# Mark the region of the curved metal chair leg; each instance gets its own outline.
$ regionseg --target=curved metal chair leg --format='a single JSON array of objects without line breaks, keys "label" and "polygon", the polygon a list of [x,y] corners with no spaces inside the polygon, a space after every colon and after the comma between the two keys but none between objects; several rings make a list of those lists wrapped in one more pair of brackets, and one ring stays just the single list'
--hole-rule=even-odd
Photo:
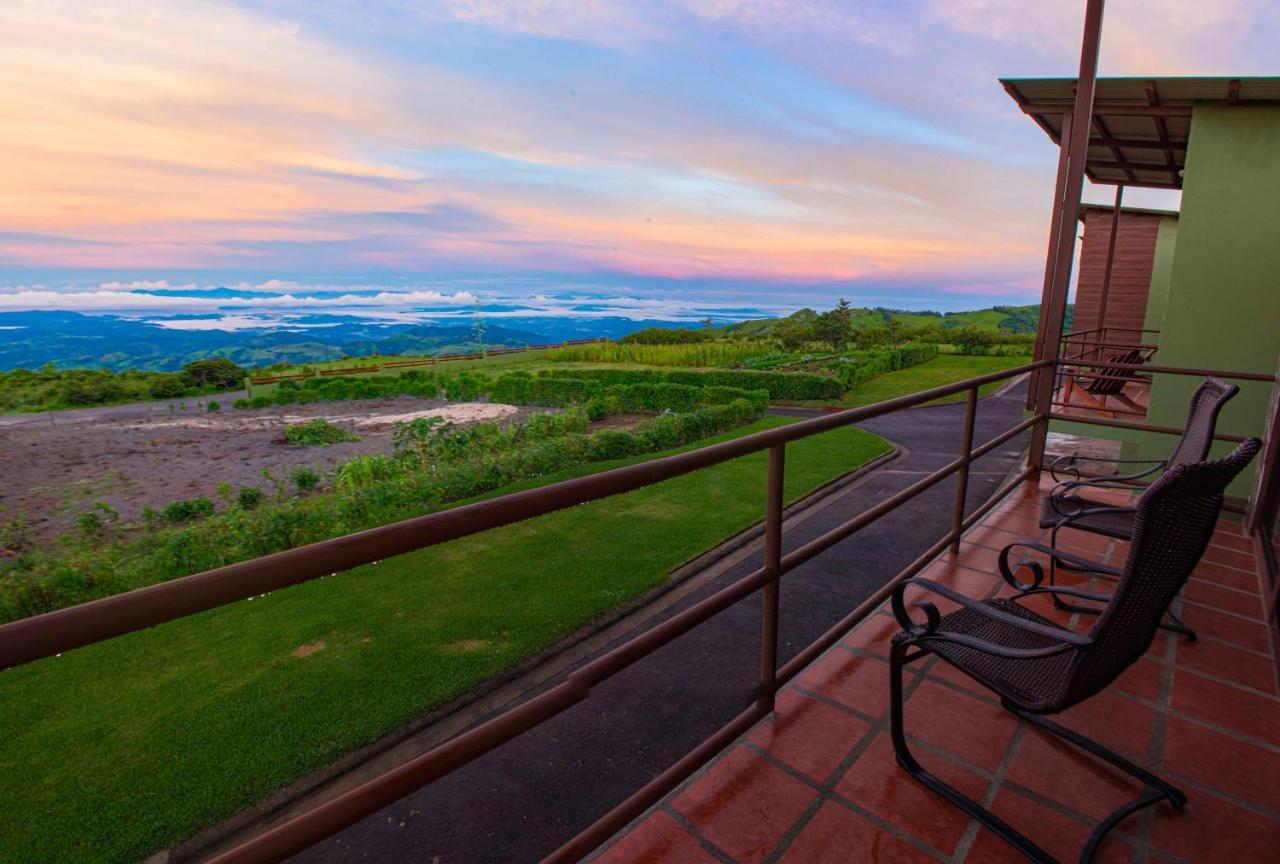
[{"label": "curved metal chair leg", "polygon": [[911,752],[904,733],[902,667],[929,652],[923,651],[913,657],[907,658],[907,645],[895,644],[891,647],[890,668],[890,694],[891,734],[896,760],[913,778],[979,822],[1035,864],[1059,864],[1056,860],[1032,841],[994,814],[923,768]]},{"label": "curved metal chair leg", "polygon": [[1089,864],[1109,831],[1134,813],[1165,800],[1176,810],[1183,810],[1187,801],[1185,794],[1178,788],[1095,741],[1043,717],[1022,711],[1006,701],[1003,706],[1016,716],[1038,726],[1126,773],[1146,787],[1146,793],[1121,806],[1097,823],[1081,852],[1078,864]]}]

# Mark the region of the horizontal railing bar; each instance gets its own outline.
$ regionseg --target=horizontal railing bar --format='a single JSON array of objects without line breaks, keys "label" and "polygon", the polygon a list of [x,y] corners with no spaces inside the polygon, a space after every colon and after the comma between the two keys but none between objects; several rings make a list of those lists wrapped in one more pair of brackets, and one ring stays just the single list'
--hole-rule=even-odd
[{"label": "horizontal railing bar", "polygon": [[[782,686],[815,660],[846,633],[874,611],[892,592],[897,585],[919,572],[948,546],[955,539],[954,532],[949,532],[866,600],[830,628],[821,636],[780,667],[777,674],[778,686]],[[994,492],[969,518],[964,521],[962,531],[967,529],[999,503],[1006,495],[1036,472],[1034,467],[1029,466]],[[1032,422],[1038,421],[1040,417],[1033,417]]]},{"label": "horizontal railing bar", "polygon": [[1117,408],[1109,405],[1105,407],[1097,407],[1054,400],[1051,404],[1052,406],[1064,408],[1088,411],[1102,411],[1114,414],[1120,414],[1138,417],[1146,417],[1148,412],[1142,411],[1136,411],[1129,409]]},{"label": "horizontal railing bar", "polygon": [[762,450],[911,407],[1051,365],[1053,361],[1043,360],[863,407],[825,415],[702,448],[414,518],[226,566],[0,625],[0,668],[11,667],[257,595],[377,561],[643,487]]},{"label": "horizontal railing bar", "polygon": [[753,705],[747,709],[639,790],[543,860],[540,864],[567,864],[581,860],[681,783],[766,715]]},{"label": "horizontal railing bar", "polygon": [[493,718],[349,791],[210,859],[206,864],[260,864],[282,861],[461,767],[585,699],[590,689],[571,679],[534,698]]},{"label": "horizontal railing bar", "polygon": [[[1058,421],[1089,424],[1138,431],[1142,431],[1181,436],[1185,433],[1185,429],[1141,423],[1134,423],[1084,415],[1074,415],[1057,412],[1050,412],[1049,419]],[[1247,439],[1243,436],[1221,433],[1217,433],[1212,437],[1217,441],[1239,443]]]},{"label": "horizontal railing bar", "polygon": [[936,485],[959,470],[966,463],[961,457],[929,474],[874,506],[784,555],[782,561],[784,573],[810,560],[851,536],[864,527]]},{"label": "horizontal railing bar", "polygon": [[1033,466],[1027,466],[1024,470],[1007,481],[981,505],[962,522],[962,532],[971,528],[984,516],[992,510],[1004,498],[1021,484],[1037,473],[1037,469]]},{"label": "horizontal railing bar", "polygon": [[[815,557],[910,500],[952,475],[966,464],[966,460],[961,456],[951,462],[854,517],[783,556],[782,567],[783,574]],[[1041,415],[1034,415],[973,450],[970,461],[981,457],[1042,420]]]},{"label": "horizontal railing bar", "polygon": [[778,686],[783,686],[793,678],[881,605],[901,582],[912,577],[943,552],[952,541],[952,533],[948,533],[844,617],[808,646],[799,652],[779,668],[777,675]]},{"label": "horizontal railing bar", "polygon": [[1249,381],[1272,382],[1276,380],[1273,374],[1180,367],[1173,367],[1148,364],[1126,364],[1104,361],[1071,360],[1068,365],[1111,369],[1140,371],[1153,374],[1163,374],[1186,375],[1201,377],[1214,377]]}]

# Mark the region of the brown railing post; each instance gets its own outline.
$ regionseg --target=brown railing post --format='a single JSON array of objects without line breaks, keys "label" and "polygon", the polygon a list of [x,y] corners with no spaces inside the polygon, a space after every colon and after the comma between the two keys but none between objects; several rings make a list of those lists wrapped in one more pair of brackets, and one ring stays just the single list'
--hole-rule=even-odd
[{"label": "brown railing post", "polygon": [[777,685],[776,681],[783,511],[783,484],[785,465],[785,443],[769,447],[766,499],[764,554],[764,566],[771,579],[762,591],[761,666],[760,692],[757,701],[758,710],[762,715],[773,711]]},{"label": "brown railing post", "polygon": [[953,508],[953,520],[951,534],[951,548],[954,554],[959,552],[961,535],[963,530],[964,514],[970,468],[972,461],[972,450],[978,393],[978,388],[974,387],[969,390],[967,395],[965,424],[960,455],[963,461],[959,470],[955,501]]}]

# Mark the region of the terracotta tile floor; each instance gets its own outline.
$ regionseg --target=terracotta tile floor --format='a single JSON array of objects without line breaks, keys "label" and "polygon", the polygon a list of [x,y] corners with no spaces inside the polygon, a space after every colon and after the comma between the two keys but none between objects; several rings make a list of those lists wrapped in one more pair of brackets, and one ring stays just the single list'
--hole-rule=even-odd
[{"label": "terracotta tile floor", "polygon": [[[1011,862],[1021,860],[1009,847],[906,775],[895,763],[887,731],[888,641],[899,628],[882,607],[778,694],[777,711],[597,853],[596,862],[842,862]],[[1252,552],[1234,524],[1224,520],[1201,567],[1176,605],[1186,621],[1201,632],[1195,644],[1163,632],[1148,653],[1108,690],[1057,718],[1168,778],[1188,794],[1189,804],[1181,814],[1163,804],[1122,822],[1095,858],[1099,862],[1256,862],[1280,860],[1280,698]],[[1075,861],[1095,820],[1134,795],[1136,786],[1128,779],[1002,710],[992,695],[935,657],[908,667],[906,720],[915,753],[929,770],[990,807],[1060,860]],[[944,555],[922,574],[976,597],[1009,591],[993,572],[992,551],[1027,533],[1037,514],[1039,489],[1029,484],[1016,491],[967,535],[959,556]],[[1076,535],[1078,550],[1122,564],[1127,544]],[[1093,619],[1036,608],[1066,626],[1087,630]]]}]

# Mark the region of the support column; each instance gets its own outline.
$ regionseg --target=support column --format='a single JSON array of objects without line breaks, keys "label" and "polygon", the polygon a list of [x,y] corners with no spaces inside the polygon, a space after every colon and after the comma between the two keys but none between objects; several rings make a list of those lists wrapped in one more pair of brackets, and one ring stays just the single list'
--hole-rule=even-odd
[{"label": "support column", "polygon": [[[1042,299],[1041,318],[1044,328],[1037,360],[1058,360],[1067,297],[1075,247],[1075,240],[1093,112],[1098,57],[1100,45],[1104,0],[1088,0],[1084,23],[1079,73],[1069,139],[1063,134],[1062,146],[1068,147],[1066,177],[1062,192],[1060,213],[1050,289]],[[1032,427],[1029,464],[1038,471],[1042,468],[1049,423],[1046,419]],[[1050,410],[1056,376],[1051,369],[1036,380],[1035,412],[1047,415]]]},{"label": "support column", "polygon": [[[1097,325],[1099,331],[1098,342],[1107,342],[1106,319],[1108,302],[1118,235],[1118,228],[1121,217],[1122,200],[1125,186],[1117,185],[1110,228],[1108,249],[1104,272],[1104,276],[1100,295]],[[1101,359],[1102,346],[1097,346],[1094,351],[1095,359]]]}]

